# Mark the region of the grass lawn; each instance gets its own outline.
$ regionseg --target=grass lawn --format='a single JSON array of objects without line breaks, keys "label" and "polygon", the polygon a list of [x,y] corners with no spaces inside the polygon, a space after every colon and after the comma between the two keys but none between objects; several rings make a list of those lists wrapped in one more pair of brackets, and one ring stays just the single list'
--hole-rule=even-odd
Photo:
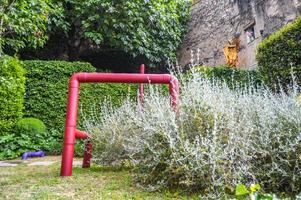
[{"label": "grass lawn", "polygon": [[[89,169],[82,169],[79,165],[73,168],[73,177],[62,178],[59,176],[60,166],[60,157],[47,157],[43,158],[33,158],[28,161],[22,163],[15,167],[0,167],[0,199],[10,199],[8,200],[22,199],[83,199],[87,200],[92,199],[125,200],[129,199],[133,200],[148,199],[154,200],[159,199],[199,199],[195,196],[182,196],[177,193],[163,192],[150,193],[139,188],[135,187],[130,171],[122,169],[112,168],[106,168],[97,166],[93,166]],[[35,161],[56,161],[56,163],[49,166],[28,166],[28,163]]]}]

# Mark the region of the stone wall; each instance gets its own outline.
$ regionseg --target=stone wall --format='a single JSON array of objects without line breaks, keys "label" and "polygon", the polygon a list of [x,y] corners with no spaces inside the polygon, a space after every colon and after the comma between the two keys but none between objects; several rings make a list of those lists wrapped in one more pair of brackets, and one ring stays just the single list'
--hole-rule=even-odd
[{"label": "stone wall", "polygon": [[[189,29],[178,52],[178,61],[181,66],[186,66],[190,64],[192,50],[194,55],[194,61],[201,65],[214,66],[226,63],[225,57],[223,53],[223,47],[230,41],[238,36],[241,42],[239,52],[239,68],[256,68],[256,59],[255,61],[256,48],[260,41],[286,24],[294,20],[297,16],[301,14],[301,0],[200,0],[195,2],[192,8],[192,15],[189,25]],[[252,42],[247,41],[246,31],[254,30],[254,37]],[[196,59],[196,54],[199,54],[199,59]]]}]

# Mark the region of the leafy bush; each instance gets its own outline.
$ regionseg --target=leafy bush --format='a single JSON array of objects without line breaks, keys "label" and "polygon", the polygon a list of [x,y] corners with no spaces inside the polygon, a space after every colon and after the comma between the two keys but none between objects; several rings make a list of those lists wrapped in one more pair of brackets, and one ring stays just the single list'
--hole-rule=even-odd
[{"label": "leafy bush", "polygon": [[10,141],[13,136],[13,127],[18,120],[23,117],[23,108],[25,88],[25,73],[18,60],[15,58],[7,56],[2,56],[0,59],[0,121],[0,159],[12,155],[13,153],[10,146],[6,146],[8,141]]},{"label": "leafy bush", "polygon": [[[49,147],[52,151],[61,150],[60,146],[61,146],[64,129],[67,99],[68,86],[68,82],[72,74],[76,72],[95,72],[95,68],[88,63],[57,61],[24,61],[23,66],[27,71],[27,75],[25,102],[25,117],[32,117],[40,119],[45,123],[48,129],[49,135],[53,138],[53,142],[49,143]],[[78,130],[82,128],[82,122],[81,113],[88,113],[91,109],[91,107],[108,98],[112,101],[114,105],[118,105],[120,101],[126,97],[129,92],[129,86],[121,84],[81,84],[79,110]],[[135,92],[135,87],[131,87],[134,94]]]},{"label": "leafy bush", "polygon": [[293,23],[289,24],[262,41],[262,43],[258,46],[257,57],[259,68],[259,70],[262,75],[265,82],[271,86],[278,85],[279,81],[284,87],[292,82],[292,70],[297,80],[299,85],[301,84],[301,16]]},{"label": "leafy bush", "polygon": [[206,78],[213,80],[220,80],[228,84],[228,86],[232,87],[237,86],[245,86],[250,84],[255,85],[261,83],[261,78],[258,72],[254,70],[250,71],[251,70],[246,70],[231,68],[227,66],[208,67],[206,66],[197,66],[199,67],[195,67],[192,69],[193,73],[197,73],[201,74]]},{"label": "leafy bush", "polygon": [[201,190],[206,198],[217,199],[222,199],[226,193],[235,195],[235,185],[242,184],[260,183],[267,192],[289,192],[297,194],[300,188],[301,180],[300,176],[301,166],[300,154],[301,150],[300,136],[301,128],[301,105],[297,103],[297,95],[300,91],[300,88],[288,94],[284,93],[274,94],[264,87],[254,87],[230,89],[227,84],[208,80],[195,74],[189,82],[182,84],[180,110],[178,117],[171,109],[167,98],[155,93],[146,98],[145,106],[142,111],[135,103],[127,102],[119,109],[115,110],[108,107],[104,113],[105,117],[89,119],[85,122],[87,131],[91,133],[95,148],[93,153],[94,161],[100,164],[113,165],[129,162],[136,167],[136,177],[141,185],[146,185],[152,190],[167,187],[184,187]]},{"label": "leafy bush", "polygon": [[40,137],[40,135],[45,135],[46,131],[46,127],[42,121],[38,119],[34,118],[24,118],[20,120],[16,123],[15,133],[20,134],[20,135],[25,134],[32,137]]},{"label": "leafy bush", "polygon": [[44,149],[44,146],[48,145],[47,144],[47,138],[46,127],[42,121],[38,119],[34,118],[23,118],[16,123],[15,130],[15,136],[19,138],[18,139],[17,143],[19,146],[19,151],[23,152],[27,151]]}]

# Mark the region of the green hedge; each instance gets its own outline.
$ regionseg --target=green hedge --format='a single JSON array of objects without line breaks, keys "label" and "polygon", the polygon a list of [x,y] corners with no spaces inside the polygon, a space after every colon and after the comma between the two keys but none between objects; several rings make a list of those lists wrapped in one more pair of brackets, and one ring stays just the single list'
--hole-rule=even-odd
[{"label": "green hedge", "polygon": [[[95,72],[96,70],[91,64],[79,62],[51,61],[24,61],[23,65],[27,72],[26,92],[25,99],[25,116],[41,119],[46,125],[53,142],[49,144],[48,150],[55,153],[57,150],[61,150],[59,146],[61,145],[63,136],[65,120],[66,107],[68,87],[68,82],[72,74],[76,72]],[[80,94],[79,113],[78,128],[82,130],[82,113],[88,114],[91,110],[92,107],[99,108],[100,102],[109,97],[112,101],[113,105],[118,105],[128,94],[129,86],[124,84],[81,84]],[[132,94],[136,93],[135,88],[131,87]]]},{"label": "green hedge", "polygon": [[15,124],[23,115],[23,107],[25,88],[25,73],[19,61],[15,58],[7,56],[2,56],[0,59],[0,159],[7,157],[12,157],[13,153],[11,149],[10,143],[13,139],[13,129]]},{"label": "green hedge", "polygon": [[251,70],[246,70],[231,68],[227,66],[208,67],[206,66],[199,66],[193,68],[193,71],[199,73],[203,75],[207,78],[214,80],[218,80],[226,82],[229,86],[246,86],[251,84],[253,85],[260,84],[261,82],[261,78],[258,72],[254,70],[250,71]]},{"label": "green hedge", "polygon": [[285,86],[292,82],[292,78],[291,73],[293,68],[294,73],[299,85],[301,84],[301,16],[294,22],[289,24],[262,41],[262,43],[258,46],[257,57],[260,72],[262,76],[265,83],[271,86],[278,85],[276,84],[280,83]]}]

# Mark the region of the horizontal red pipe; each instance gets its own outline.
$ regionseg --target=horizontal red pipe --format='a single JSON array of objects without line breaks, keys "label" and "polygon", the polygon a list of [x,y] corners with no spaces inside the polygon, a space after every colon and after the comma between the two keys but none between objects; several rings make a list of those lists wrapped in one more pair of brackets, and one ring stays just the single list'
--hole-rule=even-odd
[{"label": "horizontal red pipe", "polygon": [[81,139],[85,139],[89,138],[89,134],[83,131],[77,130],[76,128],[75,133],[75,137]]},{"label": "horizontal red pipe", "polygon": [[168,74],[136,74],[116,73],[76,73],[71,77],[71,81],[70,82],[76,81],[84,83],[91,82],[101,82],[120,83],[142,83],[163,84],[169,84],[172,79],[172,76]]},{"label": "horizontal red pipe", "polygon": [[[138,101],[140,104],[142,106],[144,102],[144,85],[145,84],[141,83],[139,85]],[[140,67],[140,74],[145,74],[145,66],[143,63]]]}]

